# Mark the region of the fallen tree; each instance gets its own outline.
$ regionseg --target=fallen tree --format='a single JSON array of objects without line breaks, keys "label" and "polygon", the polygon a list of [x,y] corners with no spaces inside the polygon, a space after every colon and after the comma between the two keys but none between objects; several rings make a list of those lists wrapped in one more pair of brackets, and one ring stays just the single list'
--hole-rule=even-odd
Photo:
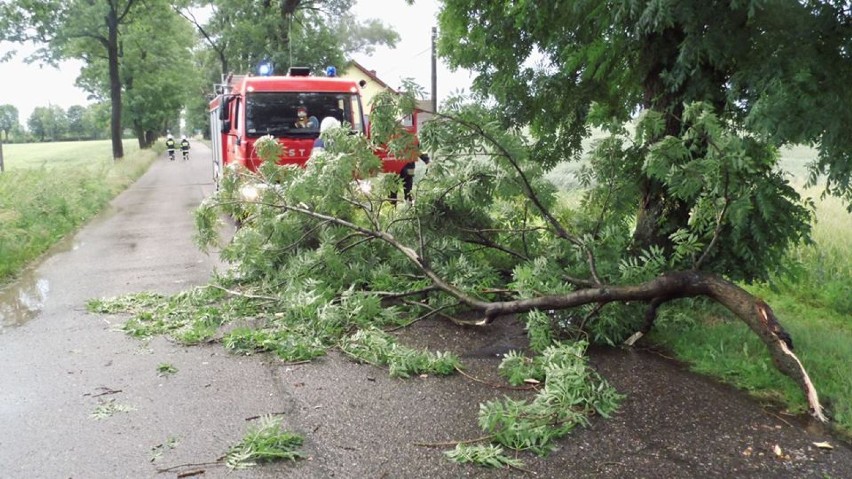
[{"label": "fallen tree", "polygon": [[[793,350],[793,341],[769,306],[738,285],[766,279],[782,266],[789,247],[809,239],[813,203],[802,199],[779,168],[779,145],[810,142],[820,149],[811,171],[811,184],[825,173],[827,192],[850,198],[849,138],[842,126],[849,117],[848,14],[843,2],[821,1],[768,6],[755,2],[692,2],[662,5],[658,2],[575,2],[570,8],[554,1],[505,3],[447,0],[442,5],[440,48],[453,65],[473,69],[478,98],[451,98],[420,133],[419,143],[434,158],[414,190],[415,202],[396,202],[401,184],[396,175],[382,175],[374,150],[381,146],[400,156],[415,144],[395,123],[415,106],[411,95],[375,99],[370,140],[341,129],[324,132],[326,148],[303,169],[275,166],[280,147],[271,139],[257,141],[258,154],[267,160],[258,174],[229,169],[221,190],[198,210],[199,244],[206,248],[218,242],[217,223],[222,213],[238,217],[242,226],[220,254],[235,267],[209,287],[166,298],[140,296],[94,309],[147,310],[124,326],[134,335],[166,333],[188,344],[215,338],[220,324],[237,318],[250,325],[231,329],[220,338],[227,348],[239,352],[272,351],[287,361],[309,360],[334,347],[360,361],[388,367],[393,375],[449,374],[461,366],[450,354],[417,354],[396,343],[388,331],[426,318],[442,317],[483,327],[511,315],[527,326],[529,351],[507,354],[500,371],[514,384],[528,377],[541,385],[532,402],[490,402],[480,408],[480,420],[493,449],[456,449],[455,460],[515,466],[500,447],[547,452],[552,441],[592,414],[608,415],[620,397],[582,362],[587,343],[633,344],[653,328],[662,308],[681,299],[699,297],[722,305],[764,343],[777,368],[800,387],[816,419],[827,420],[814,385]],[[787,41],[794,31],[814,31],[812,38]],[[566,174],[579,158],[582,166]]]},{"label": "fallen tree", "polygon": [[[336,284],[340,289],[332,297],[355,292],[380,297],[416,318],[439,310],[447,316],[456,311],[478,311],[482,327],[501,317],[547,311],[582,309],[584,318],[571,335],[591,334],[605,342],[634,342],[652,328],[658,307],[677,299],[702,296],[720,303],[757,334],[769,350],[779,370],[801,386],[814,416],[825,422],[816,389],[793,351],[793,344],[769,306],[717,272],[711,259],[731,252],[717,250],[726,239],[723,232],[737,226],[735,202],[763,192],[754,188],[756,182],[776,188],[777,211],[792,210],[803,220],[807,215],[778,173],[757,167],[768,152],[758,149],[754,159],[737,154],[748,141],[718,126],[717,119],[700,103],[686,108],[691,130],[713,145],[727,145],[705,150],[682,169],[701,168],[705,180],[693,192],[692,226],[673,235],[671,250],[653,247],[636,254],[631,249],[633,230],[621,212],[587,207],[603,193],[614,198],[618,182],[598,183],[589,189],[580,209],[564,204],[530,158],[532,147],[522,135],[503,129],[483,108],[464,105],[434,121],[423,135],[423,142],[439,154],[428,174],[418,183],[416,203],[398,204],[388,199],[399,185],[397,177],[386,175],[353,181],[351,171],[364,178],[379,166],[366,141],[340,130],[330,133],[328,149],[310,162],[305,170],[267,164],[257,176],[244,172],[231,176],[221,194],[199,211],[203,245],[215,241],[215,216],[222,211],[242,217],[244,226],[225,251],[246,281],[290,283],[308,280]],[[615,145],[626,140],[624,131],[613,127],[614,134],[601,139],[591,163],[617,155]],[[652,145],[640,145],[663,162],[683,144],[668,137]],[[533,348],[542,351],[566,329],[553,324],[533,326],[526,325],[548,339]],[[239,191],[249,182],[261,193],[254,201],[241,200]],[[260,154],[276,158],[278,144],[267,140],[258,147]],[[656,119],[650,114],[637,127],[637,142]],[[374,114],[374,122],[391,121],[400,111]],[[300,268],[293,276],[293,261],[311,263],[310,275]],[[606,311],[609,305],[628,304],[633,313]],[[784,244],[753,244],[745,247],[780,250]],[[788,243],[799,237],[792,229],[779,236]],[[647,304],[644,316],[635,313],[636,304]],[[401,133],[388,127],[389,136],[400,139]],[[623,314],[621,321],[598,320]],[[706,156],[712,156],[713,171],[708,168]],[[421,297],[419,302],[401,300],[410,297]],[[396,107],[405,108],[404,98]]]},{"label": "fallen tree", "polygon": [[[490,444],[470,447],[464,440],[448,455],[456,461],[517,467],[521,464],[501,453],[503,447],[546,454],[555,440],[588,421],[590,415],[608,416],[616,409],[621,397],[585,363],[588,343],[632,344],[652,329],[660,307],[682,298],[703,297],[722,305],[760,337],[779,370],[800,386],[815,418],[826,420],[817,392],[784,329],[769,306],[740,287],[725,271],[733,261],[754,262],[800,238],[808,210],[766,159],[772,148],[759,149],[730,129],[718,128],[718,120],[702,103],[686,107],[687,133],[719,147],[702,149],[678,165],[683,174],[660,178],[692,205],[690,224],[670,235],[671,247],[635,247],[636,217],[617,205],[630,183],[610,174],[614,165],[638,150],[649,152],[645,168],[659,171],[685,141],[667,137],[646,143],[657,116],[645,114],[632,137],[614,124],[599,138],[589,158],[582,198],[569,201],[544,176],[545,171],[531,158],[535,146],[523,133],[506,128],[483,106],[455,102],[452,111],[432,120],[421,136],[423,146],[436,153],[427,173],[415,186],[415,202],[398,202],[399,176],[376,173],[380,167],[372,142],[343,128],[325,131],[326,148],[303,168],[275,165],[281,147],[272,137],[260,138],[255,147],[265,161],[258,173],[229,169],[220,190],[197,209],[198,242],[203,248],[218,245],[222,213],[239,218],[241,226],[219,254],[234,267],[207,285],[167,298],[146,293],[89,304],[92,311],[136,313],[123,328],[136,337],[165,334],[187,345],[219,339],[228,350],[241,353],[272,351],[285,361],[309,361],[334,347],[358,361],[389,368],[391,375],[450,374],[464,367],[454,354],[415,351],[398,343],[389,332],[424,319],[442,317],[483,327],[510,315],[526,325],[529,349],[506,354],[498,370],[515,387],[530,381],[536,390],[534,399],[491,401],[480,406],[479,421],[487,434],[477,440]],[[410,148],[411,142],[393,125],[412,98],[403,96],[374,111],[372,122],[382,123],[390,150]],[[784,224],[772,226],[772,241],[757,241],[737,229],[761,228],[783,217]],[[691,168],[700,169],[702,181],[683,191]],[[753,149],[743,156],[744,143]]]}]

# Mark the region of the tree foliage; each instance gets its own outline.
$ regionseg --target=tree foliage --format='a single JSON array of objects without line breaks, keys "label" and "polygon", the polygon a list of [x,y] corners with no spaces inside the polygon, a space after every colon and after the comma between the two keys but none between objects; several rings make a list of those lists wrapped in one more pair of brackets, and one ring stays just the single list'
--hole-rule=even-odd
[{"label": "tree foliage", "polygon": [[259,2],[244,5],[226,1],[213,1],[208,4],[213,7],[213,14],[207,25],[199,26],[212,49],[216,51],[222,74],[252,72],[260,61],[271,61],[277,74],[284,74],[290,66],[307,66],[318,72],[330,65],[343,65],[348,54],[364,51],[368,52],[377,45],[394,46],[400,37],[391,28],[376,20],[359,21],[350,10],[356,0],[317,1],[313,0],[280,0],[272,2]]},{"label": "tree foliage", "polygon": [[[852,11],[843,0],[662,2],[650,0],[576,1],[569,6],[557,1],[500,3],[477,0],[447,0],[440,14],[440,51],[454,65],[476,70],[475,87],[496,98],[505,114],[501,121],[512,126],[530,125],[530,132],[538,141],[534,155],[544,167],[576,156],[589,123],[611,118],[625,120],[639,108],[651,109],[663,115],[665,127],[658,135],[684,135],[683,105],[698,101],[707,103],[720,120],[748,130],[755,140],[777,147],[791,143],[817,144],[820,158],[812,167],[814,173],[827,174],[826,190],[852,200],[852,141],[844,125],[852,124],[852,94],[847,86],[852,82]],[[666,211],[651,218],[665,217],[669,225],[657,225],[668,235],[687,222],[685,209],[654,189],[655,183],[642,169],[643,156],[638,156],[632,180],[644,195],[642,209],[650,212],[655,205]]]},{"label": "tree foliage", "polygon": [[68,125],[65,111],[60,107],[56,105],[52,105],[47,107],[36,107],[27,121],[28,127],[31,133],[37,136],[40,141],[44,141],[45,139],[58,140],[66,132]]},{"label": "tree foliage", "polygon": [[15,106],[9,104],[0,105],[0,130],[4,133],[6,141],[8,140],[10,132],[15,129],[19,122],[19,112]]},{"label": "tree foliage", "polygon": [[180,112],[192,97],[201,96],[203,79],[194,59],[193,50],[196,40],[192,26],[165,4],[157,9],[153,9],[145,22],[136,22],[128,27],[123,44],[125,66],[122,72],[123,85],[126,85],[124,103],[124,116],[126,124],[132,127],[142,147],[149,147],[152,141],[170,129],[177,133],[180,127]]},{"label": "tree foliage", "polygon": [[[509,355],[503,368],[511,381],[531,377],[545,384],[533,402],[496,402],[483,406],[482,422],[491,440],[505,447],[546,453],[553,441],[584,421],[589,414],[610,414],[618,396],[579,366],[546,358],[564,357],[565,340],[615,344],[652,326],[658,306],[683,297],[705,296],[716,300],[749,325],[768,347],[780,369],[800,384],[817,416],[824,418],[813,385],[792,350],[792,343],[768,306],[723,277],[734,265],[719,256],[723,239],[754,261],[776,253],[759,251],[749,236],[752,223],[742,219],[755,208],[758,215],[794,204],[784,195],[793,194],[783,178],[765,174],[764,165],[773,160],[772,150],[752,145],[752,139],[724,123],[706,103],[689,104],[684,110],[688,133],[681,141],[649,134],[661,128],[659,118],[646,114],[628,143],[623,130],[617,128],[593,151],[589,175],[600,175],[584,204],[577,207],[561,201],[534,154],[536,144],[522,131],[505,127],[501,115],[478,103],[448,101],[444,112],[426,126],[419,140],[437,157],[416,189],[416,202],[400,204],[389,199],[400,186],[398,175],[377,174],[381,165],[372,151],[381,144],[399,150],[410,146],[396,121],[414,97],[380,97],[373,115],[373,139],[353,136],[344,128],[325,131],[326,150],[312,158],[304,169],[266,162],[257,175],[237,170],[226,176],[222,189],[197,212],[200,245],[216,245],[218,216],[224,212],[240,219],[242,228],[220,254],[235,267],[226,279],[235,296],[271,301],[276,315],[310,327],[277,327],[266,348],[292,344],[294,331],[304,334],[334,326],[345,334],[334,341],[323,340],[374,364],[393,364],[385,352],[395,348],[383,335],[361,337],[353,328],[366,330],[439,315],[455,317],[455,321],[485,325],[506,315],[517,315],[526,324],[530,353],[543,355],[532,359]],[[669,189],[697,204],[692,220],[672,237],[672,254],[653,247],[634,254],[629,251],[634,225],[599,202],[606,187],[615,204],[623,193],[618,182],[603,183],[603,173],[630,148],[646,151],[654,163],[648,169]],[[674,169],[665,163],[688,153],[689,135],[699,135],[714,148]],[[281,146],[270,137],[257,142],[257,153],[268,160],[278,157]],[[784,237],[779,246],[798,239],[800,224],[770,231]],[[569,403],[575,408],[557,407],[569,416],[552,423],[551,405]],[[808,213],[792,208],[790,222],[805,221]],[[465,450],[454,455],[460,460],[480,454]],[[756,187],[754,174],[769,185]],[[694,169],[706,179],[696,182]],[[356,337],[361,346],[348,345]],[[473,313],[475,321],[461,319]]]}]

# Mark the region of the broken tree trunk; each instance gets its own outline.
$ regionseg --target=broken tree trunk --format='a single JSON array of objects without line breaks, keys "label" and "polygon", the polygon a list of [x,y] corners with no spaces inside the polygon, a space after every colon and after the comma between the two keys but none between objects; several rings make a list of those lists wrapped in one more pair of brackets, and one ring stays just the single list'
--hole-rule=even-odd
[{"label": "broken tree trunk", "polygon": [[733,283],[717,275],[696,271],[684,271],[669,273],[641,284],[625,286],[605,286],[581,289],[564,295],[544,296],[523,300],[489,303],[485,309],[485,324],[499,316],[527,312],[533,310],[566,309],[592,303],[604,304],[615,301],[646,301],[657,307],[661,301],[686,297],[707,296],[723,305],[749,326],[768,348],[777,368],[797,383],[806,395],[813,416],[823,422],[827,421],[819,401],[817,392],[802,363],[793,352],[792,340],[784,330],[767,304]]}]

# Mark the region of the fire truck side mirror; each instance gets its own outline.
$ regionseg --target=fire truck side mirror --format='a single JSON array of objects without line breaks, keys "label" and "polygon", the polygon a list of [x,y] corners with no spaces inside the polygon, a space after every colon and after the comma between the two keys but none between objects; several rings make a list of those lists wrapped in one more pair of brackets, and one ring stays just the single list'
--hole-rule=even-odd
[{"label": "fire truck side mirror", "polygon": [[223,121],[221,129],[221,133],[228,133],[231,129],[231,121],[227,119]]},{"label": "fire truck side mirror", "polygon": [[227,120],[231,101],[233,100],[233,96],[225,96],[222,101],[222,104],[219,110],[219,119],[225,121],[223,120]]}]

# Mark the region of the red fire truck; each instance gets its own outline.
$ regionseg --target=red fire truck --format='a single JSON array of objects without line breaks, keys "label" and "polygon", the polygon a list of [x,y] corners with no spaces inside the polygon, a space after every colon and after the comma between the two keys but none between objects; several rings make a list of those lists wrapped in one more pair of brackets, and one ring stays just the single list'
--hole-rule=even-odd
[{"label": "red fire truck", "polygon": [[[315,140],[320,134],[319,123],[327,117],[333,117],[342,123],[348,123],[355,134],[368,134],[368,127],[362,104],[359,85],[355,81],[336,77],[312,77],[307,68],[291,68],[288,76],[233,76],[227,79],[216,98],[211,101],[209,109],[212,146],[214,158],[213,170],[214,180],[218,183],[226,167],[238,164],[256,172],[261,161],[254,150],[254,143],[262,136],[271,135],[277,138],[284,148],[278,164],[294,164],[303,166],[309,157]],[[400,173],[411,160],[393,158],[380,151],[378,155],[382,158],[384,172]],[[310,121],[305,122],[300,119],[300,113]]]}]

